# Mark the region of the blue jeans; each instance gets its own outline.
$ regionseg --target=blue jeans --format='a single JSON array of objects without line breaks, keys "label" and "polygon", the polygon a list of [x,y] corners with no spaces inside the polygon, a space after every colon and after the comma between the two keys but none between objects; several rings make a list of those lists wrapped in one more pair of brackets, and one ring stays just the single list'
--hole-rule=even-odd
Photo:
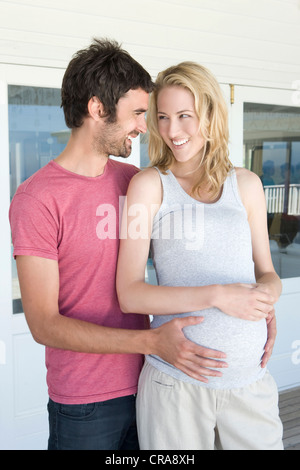
[{"label": "blue jeans", "polygon": [[49,399],[48,408],[50,434],[48,444],[48,450],[138,450],[139,448],[136,425],[135,400],[135,396],[131,395],[102,402],[79,405],[65,405],[56,403]]}]

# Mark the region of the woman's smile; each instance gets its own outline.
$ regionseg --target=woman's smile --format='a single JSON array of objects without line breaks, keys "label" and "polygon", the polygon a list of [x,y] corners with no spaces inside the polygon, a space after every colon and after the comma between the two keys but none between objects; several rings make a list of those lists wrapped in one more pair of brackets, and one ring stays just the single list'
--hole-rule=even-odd
[{"label": "woman's smile", "polygon": [[191,92],[183,87],[175,86],[164,87],[159,93],[157,101],[158,117],[158,129],[161,136],[168,147],[172,150],[175,160],[179,161],[182,163],[187,162],[197,156],[200,160],[202,156],[201,150],[204,148],[204,140],[199,129],[200,122],[195,110],[194,98]]}]

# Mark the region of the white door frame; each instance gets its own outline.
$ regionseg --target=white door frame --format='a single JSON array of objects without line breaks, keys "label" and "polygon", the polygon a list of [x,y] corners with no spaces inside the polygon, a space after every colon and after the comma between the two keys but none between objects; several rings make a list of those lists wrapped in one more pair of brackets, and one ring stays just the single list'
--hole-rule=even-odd
[{"label": "white door frame", "polygon": [[1,160],[0,183],[0,222],[1,226],[0,237],[1,250],[0,255],[0,381],[1,385],[0,390],[0,449],[46,449],[48,433],[47,411],[46,407],[48,398],[46,382],[45,360],[44,347],[37,344],[32,338],[23,313],[13,315],[12,302],[11,242],[8,214],[10,202],[9,139],[8,118],[8,85],[15,85],[60,88],[63,71],[58,69],[44,69],[36,67],[0,65],[0,150]]}]

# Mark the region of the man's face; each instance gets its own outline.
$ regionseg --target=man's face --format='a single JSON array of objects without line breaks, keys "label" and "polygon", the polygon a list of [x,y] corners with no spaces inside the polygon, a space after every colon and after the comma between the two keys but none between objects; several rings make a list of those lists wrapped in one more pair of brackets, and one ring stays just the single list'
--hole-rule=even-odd
[{"label": "man's face", "polygon": [[145,118],[145,114],[148,108],[149,94],[140,88],[136,90],[129,90],[119,101],[117,105],[116,122],[112,123],[106,122],[102,128],[100,133],[95,139],[95,146],[98,152],[107,155],[119,156],[125,158],[130,156],[132,149],[132,141],[131,139],[136,137],[141,133],[145,133],[147,129]]}]

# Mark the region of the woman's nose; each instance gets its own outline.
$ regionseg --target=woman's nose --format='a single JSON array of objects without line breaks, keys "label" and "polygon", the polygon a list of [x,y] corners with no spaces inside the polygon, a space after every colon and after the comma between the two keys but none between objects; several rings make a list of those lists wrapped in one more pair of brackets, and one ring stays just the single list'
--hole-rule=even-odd
[{"label": "woman's nose", "polygon": [[181,130],[180,126],[177,120],[171,120],[170,118],[169,122],[168,131],[169,138],[173,139],[179,135]]}]

